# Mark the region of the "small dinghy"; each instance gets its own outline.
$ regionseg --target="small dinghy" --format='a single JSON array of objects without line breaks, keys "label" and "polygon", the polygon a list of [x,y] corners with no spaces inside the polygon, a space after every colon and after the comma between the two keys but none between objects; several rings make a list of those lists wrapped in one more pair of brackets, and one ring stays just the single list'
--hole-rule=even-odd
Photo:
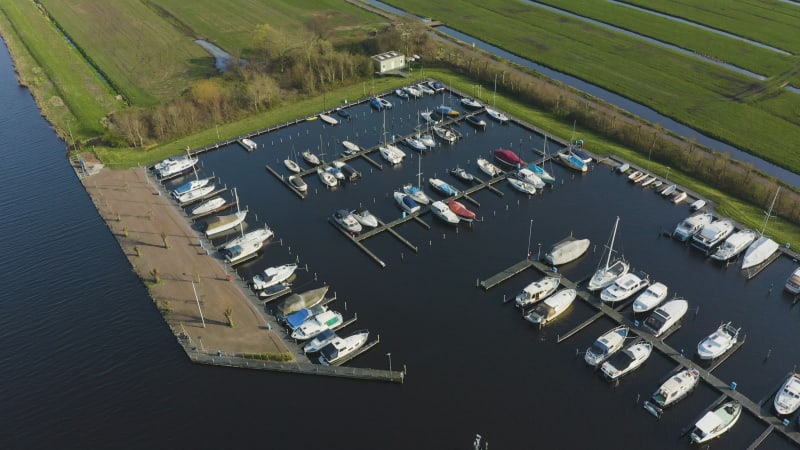
[{"label": "small dinghy", "polygon": [[304,180],[303,180],[301,176],[296,175],[292,175],[288,177],[289,183],[296,189],[300,192],[303,193],[307,192],[308,187]]},{"label": "small dinghy", "polygon": [[304,151],[301,155],[304,160],[310,165],[315,166],[319,165],[321,162],[318,156],[314,154],[309,151]]},{"label": "small dinghy", "polygon": [[467,172],[463,168],[457,167],[458,168],[451,169],[450,172],[453,175],[463,181],[469,183],[473,182],[475,178],[473,175]]},{"label": "small dinghy", "polygon": [[476,161],[476,163],[481,171],[488,175],[488,176],[493,177],[501,174],[502,170],[498,167],[487,160],[479,157]]},{"label": "small dinghy", "polygon": [[294,160],[288,159],[284,159],[284,164],[287,168],[289,170],[294,173],[299,173],[301,170],[300,166]]},{"label": "small dinghy", "polygon": [[352,214],[361,225],[373,228],[377,227],[379,224],[377,217],[372,214],[368,209],[362,207],[352,211]]}]

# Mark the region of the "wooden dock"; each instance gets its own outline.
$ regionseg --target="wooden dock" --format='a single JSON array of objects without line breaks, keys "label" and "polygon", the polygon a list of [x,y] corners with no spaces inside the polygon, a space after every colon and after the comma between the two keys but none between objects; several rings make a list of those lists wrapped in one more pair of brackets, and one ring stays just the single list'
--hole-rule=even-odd
[{"label": "wooden dock", "polygon": [[479,282],[479,286],[487,291],[499,284],[524,271],[534,265],[534,261],[530,259],[526,259],[519,262],[486,279]]}]

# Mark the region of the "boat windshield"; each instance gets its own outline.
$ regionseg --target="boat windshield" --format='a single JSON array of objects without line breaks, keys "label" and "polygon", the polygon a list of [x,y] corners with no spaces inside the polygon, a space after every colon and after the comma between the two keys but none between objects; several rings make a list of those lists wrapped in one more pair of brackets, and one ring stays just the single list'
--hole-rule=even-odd
[{"label": "boat windshield", "polygon": [[596,342],[591,346],[589,352],[595,355],[600,356],[605,355],[608,351],[608,347],[603,343],[598,341],[594,341]]},{"label": "boat windshield", "polygon": [[661,329],[664,325],[668,319],[668,316],[662,315],[660,311],[656,310],[651,316],[646,319],[645,324],[650,329],[657,331]]}]

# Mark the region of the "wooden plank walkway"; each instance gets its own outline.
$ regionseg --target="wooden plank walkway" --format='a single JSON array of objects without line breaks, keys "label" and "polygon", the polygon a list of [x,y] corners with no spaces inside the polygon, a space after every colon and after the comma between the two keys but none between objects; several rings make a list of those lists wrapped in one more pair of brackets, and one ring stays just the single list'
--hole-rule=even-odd
[{"label": "wooden plank walkway", "polygon": [[535,264],[532,260],[527,259],[519,262],[486,279],[479,282],[479,286],[488,291],[490,289],[516,275],[524,271]]}]

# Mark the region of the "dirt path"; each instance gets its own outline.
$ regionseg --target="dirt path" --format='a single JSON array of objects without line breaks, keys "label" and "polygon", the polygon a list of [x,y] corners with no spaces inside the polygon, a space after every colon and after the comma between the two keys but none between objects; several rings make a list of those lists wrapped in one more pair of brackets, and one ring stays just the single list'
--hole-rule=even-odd
[{"label": "dirt path", "polygon": [[[159,308],[171,310],[164,317],[175,334],[186,333],[196,346],[212,354],[220,350],[229,354],[287,352],[288,348],[276,332],[267,328],[266,318],[253,302],[249,293],[243,291],[238,284],[227,280],[225,266],[213,250],[207,255],[205,249],[200,246],[199,234],[191,228],[182,210],[166,195],[159,195],[157,186],[145,176],[145,169],[112,170],[105,168],[83,180],[84,186],[140,278],[147,282],[151,296]],[[203,327],[192,284],[193,279],[205,322]],[[157,269],[161,282],[153,285],[152,269]],[[231,328],[225,314],[229,308],[235,326]],[[94,157],[85,155],[90,166]],[[161,233],[166,233],[166,248]]]}]

